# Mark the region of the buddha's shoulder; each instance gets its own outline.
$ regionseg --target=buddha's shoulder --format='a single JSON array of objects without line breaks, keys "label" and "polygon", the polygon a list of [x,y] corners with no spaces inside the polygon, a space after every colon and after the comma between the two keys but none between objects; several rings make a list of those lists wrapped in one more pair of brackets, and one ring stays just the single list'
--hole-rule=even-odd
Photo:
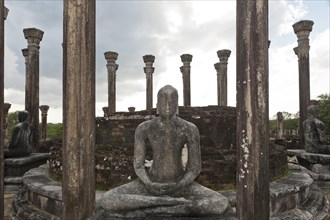
[{"label": "buddha's shoulder", "polygon": [[137,130],[143,130],[148,129],[156,124],[157,122],[156,123],[157,118],[152,119],[147,121],[145,121],[141,123],[137,126]]},{"label": "buddha's shoulder", "polygon": [[177,125],[178,125],[183,128],[188,130],[192,130],[193,131],[198,130],[197,126],[194,124],[190,122],[179,117],[177,117]]}]

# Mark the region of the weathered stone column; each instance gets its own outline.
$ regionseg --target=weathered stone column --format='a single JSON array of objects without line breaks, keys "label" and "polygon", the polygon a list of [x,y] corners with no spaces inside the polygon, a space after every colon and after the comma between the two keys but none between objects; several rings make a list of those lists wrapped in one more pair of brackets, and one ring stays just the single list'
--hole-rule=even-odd
[{"label": "weathered stone column", "polygon": [[155,60],[155,56],[151,55],[146,55],[142,57],[146,66],[145,68],[144,66],[144,71],[146,75],[146,87],[147,85],[146,92],[146,109],[148,110],[153,108],[153,74],[155,69],[153,66],[153,64]]},{"label": "weathered stone column", "polygon": [[108,107],[109,114],[112,114],[116,112],[116,72],[118,69],[118,64],[115,63],[118,57],[118,53],[110,51],[104,53],[105,59],[107,60],[108,80]]},{"label": "weathered stone column", "polygon": [[269,97],[268,88],[268,0],[237,0],[236,26],[237,76],[237,127],[236,134],[237,156],[237,218],[243,220],[252,219],[269,220],[269,174],[268,170],[269,146],[269,108],[268,101]]},{"label": "weathered stone column", "polygon": [[220,61],[219,63],[214,64],[214,66],[217,71],[217,90],[218,102],[218,106],[227,106],[227,69],[228,59],[231,53],[231,51],[229,50],[221,50],[217,51],[217,53],[218,56]]},{"label": "weathered stone column", "polygon": [[28,63],[29,59],[28,58],[28,50],[29,49],[25,48],[23,50],[22,48],[22,53],[25,59],[25,91],[25,109],[29,108],[30,101],[31,97],[31,81],[29,77],[29,73],[28,70],[29,66]]},{"label": "weathered stone column", "polygon": [[64,6],[63,55],[64,59],[63,78],[63,164],[62,190],[63,200],[62,219],[70,219],[81,220],[89,218],[94,213],[95,195],[95,4],[96,0],[64,0]]},{"label": "weathered stone column", "polygon": [[[6,18],[8,13],[8,9],[4,6],[4,0],[0,0],[0,117],[0,131],[3,131],[4,125],[3,117],[2,116],[4,113],[4,54],[4,46],[5,48],[4,41],[4,21]],[[0,132],[0,173],[1,171],[0,178],[0,219],[4,219],[4,150],[3,152],[4,146],[4,132]]]},{"label": "weathered stone column", "polygon": [[277,112],[277,138],[279,139],[283,138],[283,122],[284,118],[282,112]]},{"label": "weathered stone column", "polygon": [[293,25],[294,32],[297,36],[298,40],[298,45],[297,49],[294,49],[297,56],[298,56],[299,68],[299,111],[300,115],[299,124],[299,139],[301,148],[304,148],[304,140],[303,123],[307,118],[307,108],[309,104],[310,100],[310,77],[309,54],[309,48],[310,50],[309,41],[309,36],[313,26],[314,22],[309,20],[301,20]]},{"label": "weathered stone column", "polygon": [[47,115],[49,108],[49,106],[47,105],[41,105],[39,108],[41,112],[42,120],[42,124],[41,139],[46,140],[47,136]]},{"label": "weathered stone column", "polygon": [[4,114],[3,120],[4,126],[3,124],[4,128],[3,126],[4,134],[5,139],[7,134],[8,120],[8,116],[9,110],[11,106],[11,104],[9,103],[4,103],[4,109],[3,116]]},{"label": "weathered stone column", "polygon": [[40,41],[42,40],[44,32],[38,29],[34,28],[26,28],[28,29],[23,29],[24,35],[27,40],[28,44],[28,53],[26,57],[26,61],[27,67],[26,65],[27,77],[26,90],[28,95],[30,96],[26,96],[25,105],[26,110],[30,113],[30,121],[33,130],[32,145],[34,152],[38,148],[39,142],[39,47]]},{"label": "weathered stone column", "polygon": [[191,68],[190,64],[193,56],[189,54],[184,54],[180,56],[183,63],[183,66],[180,67],[180,70],[182,74],[183,82],[183,95],[184,107],[190,107],[191,105],[191,95],[190,78]]}]

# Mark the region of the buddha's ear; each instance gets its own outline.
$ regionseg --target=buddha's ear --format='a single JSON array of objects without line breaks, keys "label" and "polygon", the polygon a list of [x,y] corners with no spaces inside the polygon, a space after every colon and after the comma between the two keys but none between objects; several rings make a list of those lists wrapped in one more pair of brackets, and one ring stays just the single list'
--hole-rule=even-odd
[{"label": "buddha's ear", "polygon": [[158,103],[156,103],[156,114],[159,114],[158,105]]},{"label": "buddha's ear", "polygon": [[179,115],[179,106],[177,106],[176,115]]}]

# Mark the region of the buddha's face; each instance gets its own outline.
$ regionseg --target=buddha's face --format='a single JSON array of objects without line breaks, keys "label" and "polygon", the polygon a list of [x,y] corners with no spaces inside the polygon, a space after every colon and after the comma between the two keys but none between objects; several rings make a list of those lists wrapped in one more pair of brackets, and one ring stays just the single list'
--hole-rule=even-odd
[{"label": "buddha's face", "polygon": [[176,114],[177,113],[178,105],[178,97],[176,89],[170,86],[165,86],[159,91],[158,96],[158,100],[157,107],[159,115],[166,117],[170,117]]}]

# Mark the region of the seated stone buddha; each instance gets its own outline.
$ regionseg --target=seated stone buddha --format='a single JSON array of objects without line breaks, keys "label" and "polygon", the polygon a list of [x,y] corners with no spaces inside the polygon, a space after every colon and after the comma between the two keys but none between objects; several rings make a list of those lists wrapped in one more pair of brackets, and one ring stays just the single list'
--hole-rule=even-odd
[{"label": "seated stone buddha", "polygon": [[[160,116],[142,123],[137,128],[135,133],[134,154],[134,168],[138,179],[131,182],[110,190],[105,193],[101,199],[97,201],[96,214],[96,219],[106,219],[115,217],[122,218],[148,218],[157,219],[157,217],[196,217],[227,216],[233,211],[229,207],[228,199],[219,193],[203,186],[194,181],[201,171],[201,154],[199,132],[195,125],[178,117],[178,92],[174,87],[167,85],[160,89],[158,95],[157,110]],[[148,171],[145,166],[145,160],[147,145],[151,146],[153,163]],[[182,150],[186,144],[188,152],[188,159],[185,168],[182,163]]]}]

